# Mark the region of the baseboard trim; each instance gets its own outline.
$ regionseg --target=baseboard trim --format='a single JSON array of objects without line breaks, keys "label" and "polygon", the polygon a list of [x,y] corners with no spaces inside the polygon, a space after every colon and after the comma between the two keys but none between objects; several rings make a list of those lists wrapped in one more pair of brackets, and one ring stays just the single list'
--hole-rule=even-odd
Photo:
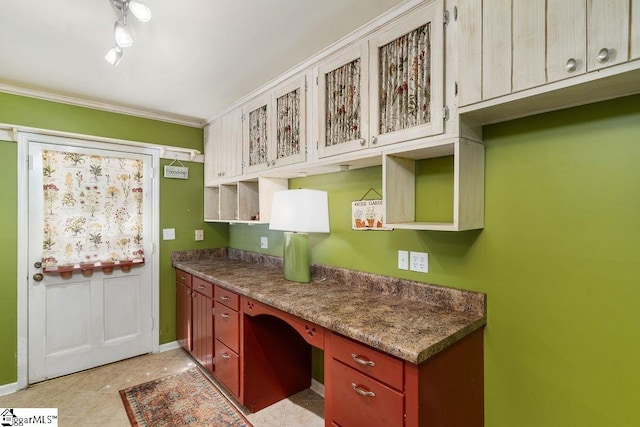
[{"label": "baseboard trim", "polygon": [[310,389],[317,394],[324,398],[324,385],[316,380],[315,379],[311,379],[311,384]]},{"label": "baseboard trim", "polygon": [[176,341],[175,341],[159,345],[158,351],[159,353],[163,352],[180,348],[180,344]]},{"label": "baseboard trim", "polygon": [[16,382],[14,383],[7,384],[3,385],[0,385],[0,396],[11,394],[17,391],[18,391],[18,383]]}]

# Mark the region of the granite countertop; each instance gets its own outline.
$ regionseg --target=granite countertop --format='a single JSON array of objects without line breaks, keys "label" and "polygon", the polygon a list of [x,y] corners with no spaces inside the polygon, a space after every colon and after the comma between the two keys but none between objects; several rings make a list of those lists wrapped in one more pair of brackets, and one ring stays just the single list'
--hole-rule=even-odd
[{"label": "granite countertop", "polygon": [[415,364],[422,362],[486,324],[486,294],[478,293],[331,267],[314,265],[311,283],[306,284],[287,281],[283,277],[280,259],[231,249],[175,252],[172,257],[173,266],[239,294],[244,295]]}]

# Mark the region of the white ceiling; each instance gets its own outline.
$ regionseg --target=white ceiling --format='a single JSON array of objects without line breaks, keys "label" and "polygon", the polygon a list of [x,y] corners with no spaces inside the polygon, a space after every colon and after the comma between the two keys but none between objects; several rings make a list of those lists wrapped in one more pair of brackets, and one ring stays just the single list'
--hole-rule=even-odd
[{"label": "white ceiling", "polygon": [[126,49],[118,66],[113,67],[104,60],[104,55],[113,45],[113,27],[117,14],[109,0],[3,0],[0,5],[0,91],[51,94],[78,100],[137,110],[180,122],[196,124],[206,123],[231,104],[396,5],[403,0],[144,0],[153,12],[151,21],[143,24],[132,17],[128,21],[135,45]]}]

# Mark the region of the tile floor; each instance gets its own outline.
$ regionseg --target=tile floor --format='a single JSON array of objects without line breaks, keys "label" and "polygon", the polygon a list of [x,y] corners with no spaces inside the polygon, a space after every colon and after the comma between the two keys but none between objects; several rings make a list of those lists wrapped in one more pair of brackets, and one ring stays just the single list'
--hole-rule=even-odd
[{"label": "tile floor", "polygon": [[[46,381],[9,395],[0,396],[0,407],[58,407],[59,423],[60,427],[75,426],[128,426],[129,422],[118,390],[185,370],[195,365],[192,359],[181,348],[160,353],[145,355],[78,373]],[[255,413],[245,415],[254,427],[308,427],[323,426],[323,398],[311,391],[307,390]]]}]

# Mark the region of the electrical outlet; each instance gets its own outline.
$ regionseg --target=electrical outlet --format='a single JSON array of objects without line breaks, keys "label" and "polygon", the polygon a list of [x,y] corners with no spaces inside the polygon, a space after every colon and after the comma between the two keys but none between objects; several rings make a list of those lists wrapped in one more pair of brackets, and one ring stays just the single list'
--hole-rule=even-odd
[{"label": "electrical outlet", "polygon": [[204,232],[202,229],[198,229],[196,230],[195,231],[195,241],[203,241],[204,239]]},{"label": "electrical outlet", "polygon": [[262,236],[260,242],[260,248],[263,249],[268,249],[268,237],[266,237]]},{"label": "electrical outlet", "polygon": [[421,252],[410,252],[410,270],[418,272],[428,273],[428,254]]},{"label": "electrical outlet", "polygon": [[409,255],[408,251],[400,250],[398,250],[398,269],[407,270],[409,269]]}]

